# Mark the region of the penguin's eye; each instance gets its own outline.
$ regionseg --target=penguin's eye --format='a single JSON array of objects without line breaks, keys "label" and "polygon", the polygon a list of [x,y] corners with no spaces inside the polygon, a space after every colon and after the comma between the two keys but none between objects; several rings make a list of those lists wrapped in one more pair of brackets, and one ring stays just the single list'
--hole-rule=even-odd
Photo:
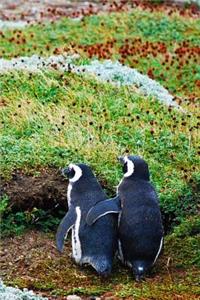
[{"label": "penguin's eye", "polygon": [[73,178],[75,174],[75,170],[72,168],[71,168],[68,174],[69,179]]},{"label": "penguin's eye", "polygon": [[63,175],[70,179],[74,177],[75,173],[75,172],[74,168],[69,167],[64,169],[63,168],[62,174],[63,172]]}]

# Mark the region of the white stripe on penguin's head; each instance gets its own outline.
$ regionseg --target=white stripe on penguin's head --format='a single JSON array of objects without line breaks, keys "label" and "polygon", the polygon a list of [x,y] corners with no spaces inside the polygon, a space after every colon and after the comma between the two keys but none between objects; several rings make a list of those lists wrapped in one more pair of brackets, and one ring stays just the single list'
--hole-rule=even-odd
[{"label": "white stripe on penguin's head", "polygon": [[69,179],[70,183],[73,183],[78,181],[82,175],[82,171],[80,167],[75,164],[71,164],[70,163],[69,168],[73,169],[75,173],[73,177]]},{"label": "white stripe on penguin's head", "polygon": [[124,177],[130,177],[134,172],[134,164],[132,160],[130,160],[126,155],[124,158],[124,162],[127,163],[127,171],[124,175]]}]

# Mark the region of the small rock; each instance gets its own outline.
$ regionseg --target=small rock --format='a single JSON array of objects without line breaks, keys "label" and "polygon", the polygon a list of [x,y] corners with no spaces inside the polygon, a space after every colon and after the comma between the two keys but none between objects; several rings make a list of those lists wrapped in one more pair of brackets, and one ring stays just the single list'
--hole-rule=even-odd
[{"label": "small rock", "polygon": [[81,297],[80,297],[76,295],[68,295],[67,298],[67,300],[81,300]]}]

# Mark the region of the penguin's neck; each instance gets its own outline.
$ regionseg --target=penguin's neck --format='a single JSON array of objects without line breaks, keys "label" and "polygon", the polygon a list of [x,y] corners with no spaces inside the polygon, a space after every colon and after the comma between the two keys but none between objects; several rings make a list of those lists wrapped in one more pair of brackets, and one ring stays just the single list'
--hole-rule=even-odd
[{"label": "penguin's neck", "polygon": [[141,178],[125,177],[124,176],[120,183],[117,189],[118,191],[119,192],[123,190],[132,190],[134,186],[134,189],[138,187],[138,189],[141,185],[142,184],[150,182],[146,180]]},{"label": "penguin's neck", "polygon": [[[93,207],[94,204],[95,206],[95,200],[97,200],[101,201],[105,199],[106,199],[106,195],[102,189],[96,178],[88,178],[90,179],[84,178],[84,181],[83,179],[79,181],[75,182],[69,183],[67,195],[68,197],[68,205],[72,204],[75,206],[79,206],[81,205],[83,200],[85,200],[85,209],[87,207],[86,206],[91,207],[91,203]],[[95,197],[93,196],[95,193]]]},{"label": "penguin's neck", "polygon": [[124,180],[137,181],[142,181],[140,180],[145,181],[149,181],[150,177],[149,179],[149,174],[139,173],[140,172],[135,173],[135,171],[133,174],[128,177],[123,176],[125,177],[123,177]]}]

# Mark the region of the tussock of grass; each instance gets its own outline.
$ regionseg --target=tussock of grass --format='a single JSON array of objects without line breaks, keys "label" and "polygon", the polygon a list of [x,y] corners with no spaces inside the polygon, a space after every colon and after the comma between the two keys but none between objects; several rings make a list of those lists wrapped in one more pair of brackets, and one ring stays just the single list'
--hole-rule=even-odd
[{"label": "tussock of grass", "polygon": [[182,221],[180,225],[175,227],[171,235],[167,236],[165,242],[165,254],[169,257],[173,257],[173,265],[178,268],[182,268],[186,269],[189,267],[195,266],[200,267],[200,257],[199,253],[200,245],[200,220],[199,216],[193,216],[186,219]]}]

